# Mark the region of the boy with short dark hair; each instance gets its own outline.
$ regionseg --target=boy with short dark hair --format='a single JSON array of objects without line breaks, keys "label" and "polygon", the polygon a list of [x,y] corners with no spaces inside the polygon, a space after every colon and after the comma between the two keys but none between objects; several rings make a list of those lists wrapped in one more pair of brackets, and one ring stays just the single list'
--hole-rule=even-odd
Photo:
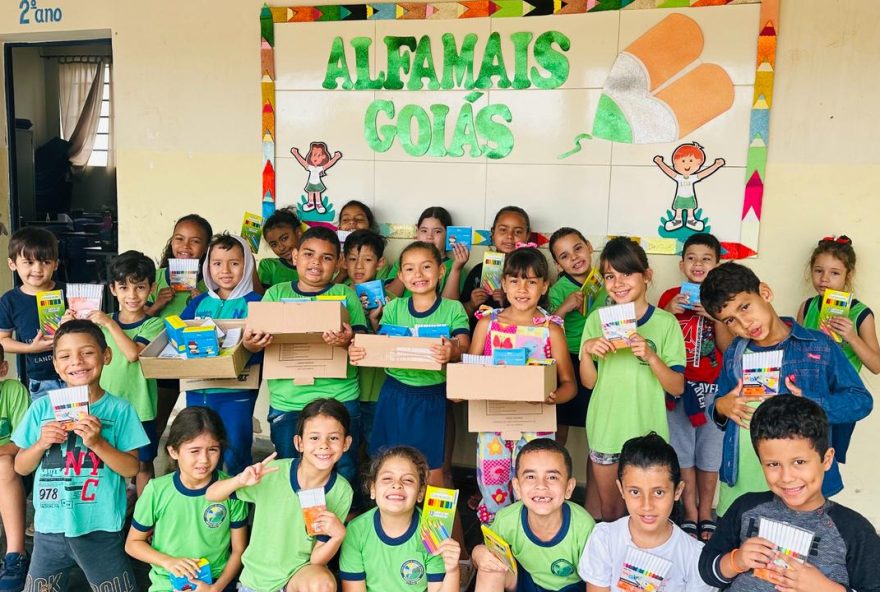
[{"label": "boy with short dark hair", "polygon": [[518,565],[518,574],[514,574],[484,545],[477,545],[471,556],[478,571],[475,589],[481,592],[512,592],[516,590],[534,590],[546,592],[571,592],[584,590],[584,585],[576,569],[587,540],[595,524],[593,518],[579,505],[569,501],[576,483],[572,475],[572,460],[566,448],[552,439],[536,438],[522,447],[515,461],[515,476],[512,482],[518,501],[498,512],[491,526],[492,530],[508,544]]},{"label": "boy with short dark hair", "polygon": [[[684,337],[686,353],[685,392],[680,398],[666,397],[670,442],[677,454],[685,487],[683,494],[684,518],[680,525],[685,532],[704,541],[711,537],[716,527],[713,517],[712,505],[718,480],[718,470],[721,461],[722,433],[708,418],[705,408],[717,392],[717,382],[721,369],[722,354],[732,339],[730,332],[707,313],[697,298],[692,302],[688,292],[683,292],[680,285],[664,291],[657,306],[676,316]],[[688,282],[699,286],[711,270],[720,264],[721,246],[717,238],[709,233],[696,233],[688,237],[684,244],[679,268]]]},{"label": "boy with short dark hair", "polygon": [[[748,430],[750,420],[755,408],[767,396],[743,395],[743,354],[783,350],[779,386],[779,393],[799,395],[815,400],[827,412],[830,424],[855,422],[867,416],[873,408],[872,397],[836,343],[823,333],[806,329],[789,317],[780,318],[772,305],[773,293],[768,285],[760,281],[750,269],[738,263],[726,263],[710,271],[700,289],[702,304],[706,311],[725,325],[735,338],[725,352],[717,395],[708,410],[716,423],[725,432],[719,477],[721,481],[717,514],[721,517],[737,497],[748,492],[766,491],[768,486],[755,451],[749,444]],[[842,491],[843,485],[836,461],[834,459],[824,481],[823,494],[827,497]]]},{"label": "boy with short dark hair", "polygon": [[[312,227],[303,234],[299,245],[292,255],[298,274],[298,280],[274,285],[266,291],[262,301],[278,302],[290,299],[316,299],[320,297],[339,297],[349,316],[349,323],[344,323],[341,331],[327,330],[323,335],[324,342],[330,346],[348,348],[355,332],[367,332],[367,323],[362,304],[351,287],[333,282],[341,254],[341,245],[336,233],[325,227]],[[307,405],[318,398],[332,398],[344,404],[350,416],[353,442],[338,464],[337,471],[352,483],[357,475],[357,453],[361,419],[357,368],[349,363],[346,378],[315,378],[313,384],[300,384],[290,379],[268,379],[270,436],[279,458],[291,458],[299,456],[293,444],[299,412]],[[260,350],[271,342],[271,337],[246,329],[245,338],[261,345]]]},{"label": "boy with short dark hair", "polygon": [[100,384],[103,367],[111,361],[112,353],[100,328],[91,321],[74,319],[60,326],[54,338],[54,367],[69,386],[88,386],[89,413],[77,421],[69,432],[56,420],[50,397],[39,398],[29,409],[22,423],[13,434],[12,441],[21,448],[15,459],[15,471],[24,476],[36,471],[34,490],[35,522],[34,546],[27,578],[27,591],[66,590],[68,571],[76,564],[82,569],[92,589],[136,589],[135,577],[123,548],[122,528],[126,510],[125,482],[135,476],[139,469],[137,449],[150,443],[131,403],[104,391]]},{"label": "boy with short dark hair", "polygon": [[[860,514],[825,498],[822,492],[823,478],[832,465],[834,450],[829,447],[829,427],[827,415],[818,404],[802,397],[776,396],[761,404],[752,416],[751,443],[759,457],[770,492],[746,494],[739,498],[720,521],[717,534],[706,544],[700,558],[700,574],[707,584],[735,592],[768,591],[815,592],[837,590],[880,591],[877,567],[880,563],[880,540],[874,527]],[[814,533],[815,537],[804,563],[779,551],[774,543],[757,535],[761,518],[782,522]],[[769,569],[770,581],[756,577],[754,569]]]},{"label": "boy with short dark hair", "polygon": [[[28,561],[25,551],[25,494],[21,477],[14,471],[14,459],[19,449],[17,445],[11,441],[11,436],[23,419],[30,403],[30,398],[27,390],[19,381],[12,379],[0,380],[0,521],[2,521],[6,543],[6,554],[0,569],[0,592],[17,592],[23,589],[28,566]],[[0,346],[0,378],[5,378],[8,371],[8,364],[3,358],[2,346]]]},{"label": "boy with short dark hair", "polygon": [[[355,231],[348,235],[343,246],[343,255],[342,268],[346,271],[348,278],[344,283],[354,288],[356,284],[376,280],[380,270],[385,267],[384,251],[387,239],[372,231],[363,229]],[[368,446],[377,402],[386,374],[383,368],[371,367],[358,367],[358,378],[360,394],[361,425],[363,442]],[[374,333],[378,328],[385,303],[372,303],[373,309],[366,308],[370,303],[364,302],[365,296],[360,298],[369,323],[367,331]],[[385,289],[384,294],[386,301],[395,298],[394,294]],[[383,280],[383,286],[387,286],[390,280]]]},{"label": "boy with short dark hair", "polygon": [[165,329],[163,318],[149,316],[146,312],[147,301],[153,288],[156,269],[152,260],[141,252],[129,250],[113,260],[109,269],[110,290],[118,301],[119,311],[112,316],[100,311],[92,312],[88,318],[102,329],[112,354],[111,362],[102,371],[100,386],[131,403],[137,413],[143,428],[151,442],[138,451],[140,466],[136,481],[138,497],[154,474],[153,461],[158,454],[159,438],[155,421],[157,412],[157,384],[155,379],[144,378],[139,359],[140,352]]},{"label": "boy with short dark hair", "polygon": [[40,327],[37,307],[36,296],[40,292],[64,289],[64,285],[51,279],[58,267],[58,242],[54,235],[43,228],[25,227],[15,232],[10,239],[8,250],[8,265],[20,278],[22,285],[9,290],[0,299],[0,343],[7,352],[24,355],[29,392],[34,401],[49,390],[65,387],[53,368],[52,347],[52,336],[44,333]]}]

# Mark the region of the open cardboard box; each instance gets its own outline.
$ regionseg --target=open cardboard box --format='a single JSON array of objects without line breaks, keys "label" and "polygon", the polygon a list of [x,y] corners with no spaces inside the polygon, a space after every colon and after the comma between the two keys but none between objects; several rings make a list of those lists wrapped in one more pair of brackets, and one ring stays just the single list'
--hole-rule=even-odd
[{"label": "open cardboard box", "polygon": [[556,405],[515,401],[504,401],[470,400],[468,404],[468,432],[500,432],[503,438],[509,440],[518,440],[523,432],[555,432],[557,427],[556,420]]},{"label": "open cardboard box", "polygon": [[341,301],[328,300],[303,302],[251,302],[248,309],[247,326],[252,330],[270,333],[273,337],[272,344],[264,351],[263,370],[263,379],[292,379],[298,384],[313,384],[315,378],[346,378],[348,369],[348,357],[346,348],[328,346],[323,339],[323,332],[330,330],[340,331],[343,323],[348,321],[348,313]]},{"label": "open cardboard box", "polygon": [[434,361],[431,346],[440,344],[441,339],[437,338],[411,337],[403,337],[380,335],[358,334],[354,337],[353,345],[365,348],[367,356],[353,365],[368,367],[432,370],[442,370],[442,365]]},{"label": "open cardboard box", "polygon": [[[232,349],[232,353],[219,356],[189,359],[158,358],[168,343],[168,333],[163,330],[141,353],[139,357],[143,374],[147,378],[166,379],[187,379],[191,378],[208,379],[235,379],[240,375],[251,355],[243,346],[243,339]],[[213,321],[223,332],[235,327],[244,328],[245,320],[217,320]],[[188,325],[195,326],[204,324],[204,319],[185,321]]]},{"label": "open cardboard box", "polygon": [[261,364],[254,364],[245,367],[239,375],[235,378],[184,378],[180,380],[180,387],[181,391],[189,391],[193,390],[219,388],[241,390],[258,390],[260,387],[260,378]]},{"label": "open cardboard box", "polygon": [[541,402],[545,401],[547,397],[557,386],[557,369],[555,365],[511,366],[513,365],[490,365],[456,363],[447,365],[447,395],[448,399]]}]

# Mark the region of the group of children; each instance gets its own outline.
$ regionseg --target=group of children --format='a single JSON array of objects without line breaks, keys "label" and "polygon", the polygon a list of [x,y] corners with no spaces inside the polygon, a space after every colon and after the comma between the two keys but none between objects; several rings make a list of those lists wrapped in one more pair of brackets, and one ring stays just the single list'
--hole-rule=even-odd
[{"label": "group of children", "polygon": [[[454,591],[467,586],[476,570],[476,591],[502,591],[646,590],[771,590],[880,589],[870,570],[880,562],[880,539],[863,517],[826,499],[843,488],[836,462],[844,462],[853,424],[872,410],[872,400],[857,374],[862,365],[880,372],[880,349],[870,308],[855,300],[848,316],[820,322],[819,300],[826,289],[851,290],[856,254],[846,236],[819,241],[808,266],[817,295],[803,303],[797,321],[776,314],[771,289],[742,264],[721,262],[721,245],[711,234],[693,234],[684,245],[679,269],[698,292],[669,288],[656,306],[647,301],[652,272],[644,249],[624,236],[608,240],[594,269],[592,244],[576,229],[560,228],[547,245],[558,276],[531,237],[530,216],[518,206],[499,210],[491,227],[492,249],[504,255],[501,286],[491,290],[483,284],[481,264],[464,273],[471,253],[460,243],[446,251],[451,215],[442,207],[428,208],[418,220],[416,239],[390,264],[370,207],[352,201],[339,211],[344,243],[327,227],[304,228],[292,210],[278,210],[263,225],[263,237],[276,256],[256,263],[244,238],[214,233],[208,221],[195,214],[178,219],[157,269],[150,258],[134,250],[121,254],[110,266],[110,285],[119,313],[92,312],[86,320],[67,314],[53,338],[40,331],[35,295],[65,287],[52,279],[58,264],[57,241],[45,230],[24,227],[10,239],[9,264],[23,284],[0,297],[0,346],[25,357],[28,386],[8,379],[0,387],[0,513],[8,541],[0,591],[64,590],[70,566],[80,565],[94,590],[136,590],[128,555],[151,565],[151,589],[274,591],[336,590],[337,574],[346,592],[407,590]],[[165,446],[176,470],[155,478],[152,464],[181,385],[179,381],[146,379],[138,355],[164,328],[163,318],[247,320],[249,302],[329,297],[342,301],[349,321],[323,333],[324,343],[349,350],[345,378],[316,378],[309,385],[288,379],[268,379],[270,436],[276,452],[255,465],[251,456],[256,390],[202,389],[186,391],[186,404],[169,428]],[[511,547],[513,566],[486,545],[466,550],[459,518],[433,555],[422,545],[419,508],[428,485],[450,487],[454,427],[444,365],[514,347],[511,336],[525,328],[538,340],[532,358],[555,361],[557,385],[544,402],[557,407],[557,432],[525,432],[515,441],[492,431],[478,434],[476,455],[478,494],[468,505]],[[441,370],[359,368],[368,351],[353,344],[354,334],[438,324],[449,329],[431,351]],[[743,394],[743,355],[782,350],[780,396]],[[757,536],[761,519],[791,523],[816,534],[808,554],[792,560],[776,542]],[[588,443],[586,509],[570,502],[575,485],[571,456],[564,446],[570,426],[586,426]],[[70,427],[56,421],[47,392],[66,386],[89,386],[89,413]],[[603,333],[600,308],[631,303],[637,324],[623,346]],[[168,259],[196,259],[201,267],[199,285],[190,293],[172,289]],[[25,556],[24,477],[33,473],[34,554]],[[242,342],[256,365],[273,335],[246,326]],[[375,303],[361,301],[353,286],[382,279],[386,296]],[[126,482],[134,482],[137,500],[126,539]],[[318,491],[325,502],[305,519],[301,495]],[[721,480],[716,524],[711,503]]]}]

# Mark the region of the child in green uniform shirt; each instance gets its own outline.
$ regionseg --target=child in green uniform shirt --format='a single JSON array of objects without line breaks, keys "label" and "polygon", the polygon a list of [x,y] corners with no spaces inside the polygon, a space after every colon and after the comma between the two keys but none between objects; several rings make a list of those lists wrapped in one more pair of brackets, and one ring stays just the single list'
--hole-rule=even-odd
[{"label": "child in green uniform shirt", "polygon": [[[150,303],[146,309],[148,315],[164,318],[174,315],[179,315],[185,308],[191,297],[208,289],[201,278],[201,266],[207,254],[208,245],[213,232],[211,225],[207,220],[196,214],[190,214],[181,218],[176,222],[173,233],[163,252],[159,268],[156,272],[156,279],[149,298]],[[198,259],[200,272],[198,285],[195,294],[187,292],[176,292],[170,285],[170,274],[167,265],[170,258],[183,259]],[[179,379],[161,379],[157,381],[158,392],[156,424],[158,434],[163,434],[173,408],[180,394]]]},{"label": "child in green uniform shirt", "polygon": [[438,555],[430,555],[424,546],[419,528],[421,514],[415,507],[423,501],[428,477],[428,463],[421,453],[409,446],[399,446],[384,450],[372,462],[366,480],[366,485],[377,507],[353,520],[348,526],[340,560],[340,576],[343,582],[343,592],[459,592],[458,559],[461,549],[455,540],[448,538],[440,543]]},{"label": "child in green uniform shirt", "polygon": [[247,544],[247,508],[246,503],[233,499],[218,503],[209,501],[204,495],[211,484],[229,476],[217,470],[226,441],[226,434],[220,417],[211,409],[204,407],[191,407],[180,411],[171,426],[165,448],[177,466],[174,472],[150,481],[137,503],[126,543],[126,552],[134,558],[150,564],[150,592],[173,591],[170,576],[186,578],[197,584],[200,559],[206,559],[210,568],[214,591],[235,590],[234,581],[241,568],[241,556]]},{"label": "child in green uniform shirt", "polygon": [[145,310],[155,271],[155,264],[141,252],[129,251],[114,259],[110,267],[110,289],[118,301],[120,311],[111,316],[101,311],[92,312],[88,319],[101,327],[113,356],[101,375],[101,387],[129,401],[135,409],[150,440],[149,444],[138,451],[140,466],[136,480],[137,492],[139,496],[154,473],[153,462],[158,453],[159,433],[156,427],[157,399],[157,384],[155,379],[148,379],[143,376],[139,359],[140,352],[157,336],[164,330],[164,322],[161,318],[148,316]]},{"label": "child in green uniform shirt", "polygon": [[[253,536],[242,558],[244,567],[240,580],[239,592],[265,592],[283,590],[335,590],[335,576],[325,567],[340,548],[346,532],[343,522],[351,506],[352,490],[347,481],[332,469],[353,442],[349,433],[349,418],[344,405],[332,399],[316,399],[300,411],[295,446],[301,455],[300,459],[275,459],[274,453],[262,462],[251,466],[234,478],[216,482],[209,487],[206,495],[209,500],[220,502],[234,495],[237,499],[254,504]],[[323,488],[325,508],[314,517],[310,530],[324,534],[309,536],[299,496],[301,490]]]},{"label": "child in green uniform shirt", "polygon": [[34,546],[27,578],[35,589],[52,588],[64,590],[69,570],[75,565],[81,567],[92,590],[133,589],[137,586],[130,562],[124,551],[121,532],[126,512],[125,483],[138,473],[137,449],[150,443],[134,409],[130,403],[107,392],[100,386],[102,368],[110,362],[112,354],[100,328],[90,321],[75,319],[61,325],[55,334],[53,363],[58,374],[70,387],[88,386],[88,414],[81,417],[69,431],[56,418],[50,397],[42,397],[28,409],[25,418],[13,434],[12,439],[21,449],[16,456],[15,469],[21,476],[36,472],[34,488],[35,526]]},{"label": "child in green uniform shirt", "polygon": [[[25,496],[21,477],[14,469],[15,456],[19,449],[17,445],[11,441],[11,436],[23,419],[30,403],[30,397],[26,387],[19,381],[12,379],[0,380],[0,521],[2,521],[6,544],[6,553],[0,573],[0,589],[7,590],[20,589],[24,586],[28,563],[25,553]],[[0,378],[5,378],[8,371],[8,363],[3,359],[3,349],[0,345]]]},{"label": "child in green uniform shirt", "polygon": [[292,261],[292,255],[299,245],[302,232],[301,223],[291,208],[284,208],[275,211],[265,222],[262,231],[264,239],[276,256],[275,258],[264,258],[259,263],[257,272],[259,280],[266,289],[278,283],[297,281],[298,277],[295,266]]},{"label": "child in green uniform shirt", "polygon": [[[337,347],[348,347],[355,331],[366,332],[367,324],[362,305],[353,289],[345,285],[331,283],[340,257],[341,246],[336,233],[325,227],[313,227],[304,233],[299,247],[294,254],[299,280],[274,285],[264,294],[263,301],[278,302],[288,299],[314,299],[320,296],[340,296],[349,316],[349,323],[345,323],[341,331],[327,330],[323,336],[326,344]],[[357,477],[357,451],[360,428],[359,390],[357,369],[349,363],[346,378],[315,378],[313,385],[298,384],[292,379],[268,379],[270,435],[279,458],[292,458],[299,455],[293,444],[299,414],[306,405],[319,398],[328,397],[344,403],[350,418],[354,445],[343,457],[338,470],[345,478],[353,480]],[[262,334],[253,339],[266,338]]]},{"label": "child in green uniform shirt", "polygon": [[510,546],[512,554],[517,563],[517,574],[508,571],[504,563],[484,545],[478,545],[473,552],[473,559],[478,568],[476,587],[480,592],[512,592],[516,590],[527,590],[535,592],[580,592],[584,590],[584,584],[578,575],[576,567],[595,524],[591,516],[580,506],[569,501],[576,484],[572,474],[572,461],[568,451],[554,440],[538,437],[523,446],[516,460],[516,475],[512,482],[519,501],[497,512],[491,529]]},{"label": "child in green uniform shirt", "polygon": [[[348,276],[346,284],[357,290],[356,285],[378,279],[378,271],[385,266],[384,250],[386,245],[385,238],[369,230],[356,230],[346,238],[343,248],[343,260],[342,265]],[[361,442],[368,444],[379,393],[385,379],[384,369],[375,367],[358,368],[358,376],[360,395],[361,429]],[[369,322],[368,331],[374,334],[377,329],[384,305],[396,296],[385,289],[385,301],[378,303],[362,303]]]},{"label": "child in green uniform shirt", "polygon": [[[823,296],[826,289],[851,292],[856,263],[856,255],[850,238],[844,235],[839,237],[826,237],[819,241],[811,256],[809,267],[813,286],[818,295],[805,300],[798,312],[797,321],[809,329],[816,329],[840,337],[836,340],[848,360],[858,374],[863,365],[874,374],[880,373],[880,351],[873,312],[866,304],[853,297],[848,316],[833,316],[820,325],[819,316]],[[854,429],[854,424],[837,424],[832,432],[832,446],[835,450],[837,462],[846,463],[846,446],[841,444],[850,438]]]},{"label": "child in green uniform shirt", "polygon": [[652,277],[646,254],[638,244],[625,237],[618,237],[607,242],[601,254],[599,268],[603,275],[606,290],[615,304],[634,303],[638,331],[629,337],[627,347],[617,349],[603,334],[600,311],[596,310],[587,318],[581,344],[580,377],[585,386],[594,389],[587,417],[587,433],[590,445],[590,457],[598,489],[603,521],[613,521],[624,515],[624,505],[616,485],[617,465],[623,445],[629,439],[654,430],[668,441],[669,434],[665,403],[665,392],[677,398],[684,392],[685,344],[677,319],[671,314],[648,304],[646,297],[647,287]]},{"label": "child in green uniform shirt", "polygon": [[[579,365],[579,349],[586,319],[594,310],[607,304],[608,296],[604,286],[599,287],[597,293],[585,300],[584,283],[593,270],[592,261],[593,251],[591,243],[576,229],[564,227],[554,232],[549,241],[549,249],[559,273],[558,277],[548,291],[549,311],[563,318],[566,340],[574,368]],[[585,426],[587,408],[591,391],[578,382],[578,393],[574,399],[557,407],[558,422],[556,439],[564,445],[567,440],[569,426]]]},{"label": "child in green uniform shirt", "polygon": [[[438,285],[438,292],[445,298],[459,300],[464,281],[462,271],[470,256],[470,251],[462,244],[454,243],[451,258],[447,256],[446,245],[447,228],[453,224],[450,213],[443,207],[430,207],[423,211],[418,220],[416,227],[416,240],[433,244],[442,255],[441,274]],[[388,275],[390,282],[388,290],[398,296],[410,297],[411,293],[406,287],[399,276],[400,268],[399,263],[395,263]]]}]

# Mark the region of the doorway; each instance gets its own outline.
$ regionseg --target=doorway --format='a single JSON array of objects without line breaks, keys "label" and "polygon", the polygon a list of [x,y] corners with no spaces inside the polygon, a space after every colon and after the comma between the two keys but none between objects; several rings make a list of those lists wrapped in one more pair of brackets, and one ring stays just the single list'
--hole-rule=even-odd
[{"label": "doorway", "polygon": [[58,237],[60,265],[57,280],[69,283],[106,283],[107,264],[116,254],[118,244],[116,174],[113,146],[112,47],[109,38],[84,41],[9,43],[4,46],[7,119],[9,132],[10,233],[25,226],[43,226]]}]

